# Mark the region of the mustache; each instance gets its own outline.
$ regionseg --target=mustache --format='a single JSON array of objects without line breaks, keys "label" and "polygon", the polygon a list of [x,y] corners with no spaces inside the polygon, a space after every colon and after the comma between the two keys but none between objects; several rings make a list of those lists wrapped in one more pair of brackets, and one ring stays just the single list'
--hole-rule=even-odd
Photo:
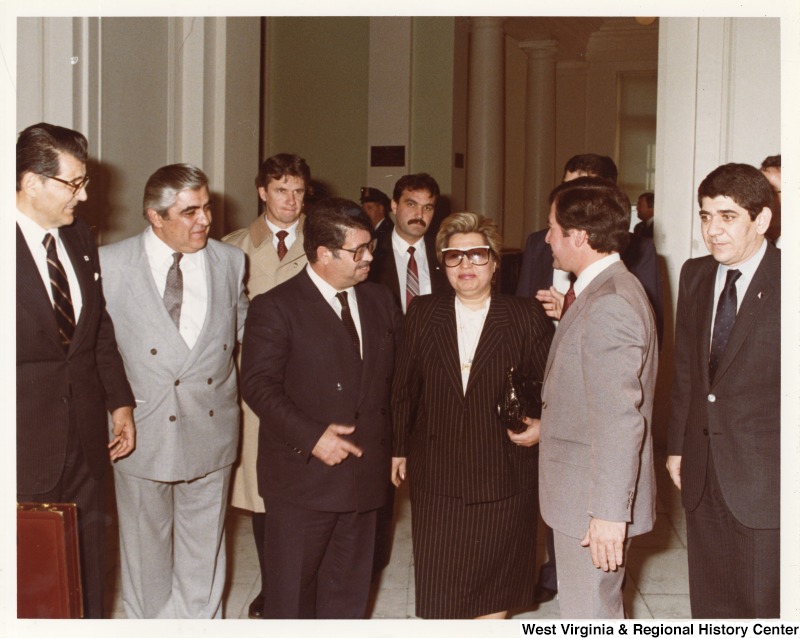
[{"label": "mustache", "polygon": [[420,218],[417,218],[409,220],[408,224],[409,226],[413,224],[419,224],[424,228],[428,227],[424,219]]}]

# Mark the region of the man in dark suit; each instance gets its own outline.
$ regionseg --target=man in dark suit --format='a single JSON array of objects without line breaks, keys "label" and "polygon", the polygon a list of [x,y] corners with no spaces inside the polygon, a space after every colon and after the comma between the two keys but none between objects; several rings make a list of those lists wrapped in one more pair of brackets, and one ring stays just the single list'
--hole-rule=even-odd
[{"label": "man in dark suit", "polygon": [[304,229],[304,246],[309,263],[304,272],[252,300],[247,319],[242,354],[242,396],[260,419],[258,464],[259,491],[266,505],[265,557],[272,574],[265,587],[264,618],[364,618],[373,562],[376,510],[385,503],[390,469],[392,436],[389,406],[395,347],[402,315],[385,287],[363,282],[368,276],[374,246],[371,223],[356,203],[340,198],[318,201],[309,212]]},{"label": "man in dark suit", "polygon": [[673,481],[680,490],[686,514],[691,610],[694,618],[778,617],[780,613],[780,548],[781,252],[764,238],[771,221],[772,190],[766,178],[753,166],[727,163],[711,172],[698,187],[701,231],[710,255],[686,261],[681,272],[676,320],[675,367],[668,434],[668,470]]},{"label": "man in dark suit", "polygon": [[395,184],[391,205],[396,221],[393,232],[379,238],[368,280],[387,286],[392,292],[395,300],[404,313],[414,296],[441,292],[449,290],[446,276],[436,258],[435,233],[427,233],[431,225],[440,191],[436,179],[425,173],[404,175]]},{"label": "man in dark suit", "polygon": [[387,195],[378,189],[370,187],[362,187],[361,190],[360,202],[363,210],[370,219],[373,225],[373,235],[377,240],[386,235],[390,235],[394,227],[394,224],[390,217],[391,201]]},{"label": "man in dark suit", "polygon": [[645,192],[638,197],[636,207],[637,211],[637,215],[640,220],[634,228],[634,234],[645,238],[653,239],[654,230],[654,193],[650,192]]},{"label": "man in dark suit", "polygon": [[[516,296],[539,298],[548,315],[557,322],[560,317],[563,298],[570,288],[574,279],[568,272],[554,267],[551,247],[545,240],[548,228],[530,234],[526,242]],[[663,328],[663,301],[656,254],[653,242],[631,234],[627,245],[621,253],[621,258],[627,269],[639,279],[654,310],[659,344]],[[582,154],[571,157],[565,164],[562,183],[581,177],[598,177],[616,183],[618,175],[617,167],[610,157],[593,154]],[[548,559],[541,567],[536,590],[536,600],[540,603],[548,602],[556,596],[558,590],[555,551],[552,531],[548,528],[546,533],[548,552]]]},{"label": "man in dark suit", "polygon": [[[112,322],[106,312],[96,248],[86,223],[73,215],[78,204],[87,199],[87,140],[80,132],[41,122],[22,131],[17,142],[16,220],[17,224],[17,327],[17,502],[76,502],[78,510],[79,538],[85,618],[101,618],[103,600],[105,516],[103,477],[111,461],[124,457],[135,448],[135,431],[132,413],[135,403],[117,347]],[[111,434],[108,429],[108,412],[112,415]]]}]

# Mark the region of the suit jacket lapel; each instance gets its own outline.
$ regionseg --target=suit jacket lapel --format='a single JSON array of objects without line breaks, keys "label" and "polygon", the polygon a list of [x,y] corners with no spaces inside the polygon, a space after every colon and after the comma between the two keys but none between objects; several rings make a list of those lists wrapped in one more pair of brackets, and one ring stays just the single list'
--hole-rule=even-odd
[{"label": "suit jacket lapel", "polygon": [[52,304],[45,288],[44,283],[22,232],[17,225],[17,260],[16,295],[19,304],[44,327],[44,332],[56,343],[61,347],[61,342]]},{"label": "suit jacket lapel", "polygon": [[444,364],[445,375],[457,397],[463,397],[463,391],[460,367],[460,359],[458,351],[457,330],[455,311],[455,295],[451,293],[437,298],[437,304],[430,318],[430,328],[435,346],[439,351]]},{"label": "suit jacket lapel", "polygon": [[708,260],[708,268],[701,273],[701,277],[697,291],[699,331],[700,337],[697,355],[700,359],[699,365],[701,370],[702,378],[705,382],[705,388],[709,387],[710,383],[709,372],[709,363],[712,323],[714,304],[714,293],[717,268],[717,262],[713,260]]},{"label": "suit jacket lapel", "polygon": [[85,246],[81,246],[75,231],[73,227],[62,227],[59,232],[61,240],[66,249],[81,290],[82,302],[81,314],[77,322],[70,349],[77,347],[88,334],[89,314],[98,302],[96,298],[96,288],[94,284],[95,275],[99,276],[99,272],[95,270],[95,265],[91,260],[90,255],[85,252]]}]

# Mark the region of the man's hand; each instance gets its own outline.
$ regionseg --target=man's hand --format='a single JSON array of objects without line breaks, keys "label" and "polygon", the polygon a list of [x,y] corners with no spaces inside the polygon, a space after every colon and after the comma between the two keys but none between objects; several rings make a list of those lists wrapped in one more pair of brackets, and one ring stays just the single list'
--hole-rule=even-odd
[{"label": "man's hand", "polygon": [[135,426],[133,416],[133,408],[129,406],[124,406],[116,409],[112,413],[112,430],[114,437],[108,445],[110,460],[113,462],[130,454],[135,448]]},{"label": "man's hand", "polygon": [[340,463],[351,454],[360,458],[363,454],[361,449],[346,439],[341,436],[352,434],[355,430],[355,426],[350,425],[330,424],[326,429],[312,450],[312,455],[324,463],[329,466],[334,466]]},{"label": "man's hand", "polygon": [[396,487],[400,487],[401,483],[406,479],[406,457],[393,457],[392,460],[391,477],[391,481]]},{"label": "man's hand", "polygon": [[530,447],[538,443],[540,439],[540,420],[527,417],[523,417],[522,421],[527,426],[525,430],[519,433],[515,433],[507,429],[507,433],[510,440],[516,444],[526,447]]},{"label": "man's hand", "polygon": [[537,300],[541,302],[546,314],[553,319],[560,320],[562,312],[563,304],[565,295],[561,293],[553,286],[548,289],[538,290],[535,296]]},{"label": "man's hand", "polygon": [[681,490],[681,464],[682,456],[678,455],[670,455],[667,459],[666,467],[673,482],[678,489]]},{"label": "man's hand", "polygon": [[624,546],[626,534],[627,523],[601,520],[596,518],[592,518],[587,532],[580,544],[584,547],[590,547],[592,561],[595,567],[608,571],[615,571],[624,564]]}]

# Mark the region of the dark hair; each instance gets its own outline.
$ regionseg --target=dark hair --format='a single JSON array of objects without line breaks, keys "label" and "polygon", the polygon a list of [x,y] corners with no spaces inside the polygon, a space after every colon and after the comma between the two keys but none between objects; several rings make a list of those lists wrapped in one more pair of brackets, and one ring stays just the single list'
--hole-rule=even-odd
[{"label": "dark hair", "polygon": [[764,159],[761,165],[760,169],[764,170],[768,168],[781,168],[781,155],[779,154],[777,155],[769,156]]},{"label": "dark hair", "polygon": [[303,158],[298,155],[286,153],[280,153],[272,156],[266,159],[261,165],[258,174],[255,179],[255,183],[256,187],[262,187],[266,188],[271,180],[281,180],[288,176],[296,177],[302,179],[306,188],[309,188],[311,180],[311,174],[309,166]]},{"label": "dark hair", "polygon": [[648,208],[653,208],[654,204],[654,192],[645,192],[640,194],[637,201],[643,197],[645,198]]},{"label": "dark hair", "polygon": [[27,171],[38,175],[57,176],[61,169],[59,154],[66,153],[85,164],[88,157],[88,142],[84,135],[74,130],[46,123],[39,123],[28,127],[19,134],[16,146],[16,189],[18,193],[21,189],[21,179]]},{"label": "dark hair", "polygon": [[627,247],[630,237],[629,231],[631,208],[627,195],[611,181],[594,177],[582,177],[560,184],[549,194],[550,205],[555,204],[555,219],[564,231],[575,229],[586,231],[589,246],[599,253],[622,252]]},{"label": "dark hair", "polygon": [[304,240],[303,245],[309,263],[317,263],[317,249],[321,246],[326,247],[334,251],[342,247],[346,240],[347,231],[351,229],[362,229],[372,235],[372,224],[369,218],[357,203],[343,198],[326,198],[314,203],[308,211],[303,229]]},{"label": "dark hair", "polygon": [[438,199],[440,192],[439,185],[433,177],[426,173],[404,175],[395,183],[392,199],[397,203],[405,190],[413,191],[426,190],[434,199]]},{"label": "dark hair", "polygon": [[614,161],[609,157],[590,153],[576,155],[570,158],[566,163],[564,169],[564,175],[568,172],[586,172],[587,176],[602,178],[617,183],[618,171]]},{"label": "dark hair", "polygon": [[702,208],[702,199],[707,197],[712,199],[718,196],[727,196],[734,200],[738,205],[747,210],[753,221],[764,208],[772,208],[774,194],[773,190],[767,179],[760,170],[748,164],[728,163],[713,170],[701,183],[698,189],[698,203]]},{"label": "dark hair", "polygon": [[145,186],[143,201],[143,212],[145,219],[148,219],[147,210],[153,208],[161,217],[166,218],[169,210],[174,204],[180,192],[186,190],[196,190],[204,187],[208,188],[208,178],[202,170],[190,164],[172,164],[160,168],[149,177]]}]

